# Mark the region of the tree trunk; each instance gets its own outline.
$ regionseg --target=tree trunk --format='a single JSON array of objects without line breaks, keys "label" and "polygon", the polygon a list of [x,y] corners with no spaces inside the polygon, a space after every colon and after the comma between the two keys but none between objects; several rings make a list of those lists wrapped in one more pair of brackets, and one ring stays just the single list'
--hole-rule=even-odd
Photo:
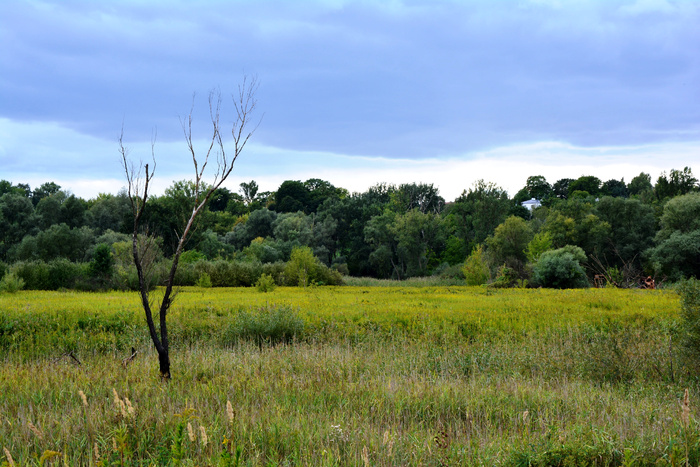
[{"label": "tree trunk", "polygon": [[170,380],[171,377],[170,372],[170,368],[169,349],[164,347],[158,351],[160,373],[161,379],[166,380]]}]

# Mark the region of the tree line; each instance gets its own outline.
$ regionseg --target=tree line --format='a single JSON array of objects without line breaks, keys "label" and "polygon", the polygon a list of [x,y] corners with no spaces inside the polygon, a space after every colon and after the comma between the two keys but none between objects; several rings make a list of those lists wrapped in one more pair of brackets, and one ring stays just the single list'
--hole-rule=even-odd
[{"label": "tree line", "polygon": [[[433,184],[413,183],[397,185],[380,183],[361,193],[351,193],[324,180],[286,181],[274,192],[260,192],[256,181],[241,183],[237,192],[221,187],[216,190],[192,228],[181,262],[191,267],[180,272],[180,283],[189,284],[206,273],[216,285],[247,285],[265,271],[284,284],[285,265],[299,249],[313,254],[319,282],[336,283],[340,275],[401,279],[433,275],[479,283],[573,287],[599,280],[620,286],[637,285],[643,277],[651,276],[658,282],[700,276],[700,185],[689,167],[661,174],[653,183],[650,174],[642,173],[631,180],[601,180],[591,175],[549,183],[544,176],[529,176],[525,186],[512,197],[495,183],[479,180],[449,203]],[[128,193],[102,194],[85,201],[50,181],[32,190],[29,185],[0,180],[0,275],[13,270],[30,285],[36,265],[63,264],[63,270],[82,266],[84,286],[130,287],[129,270],[133,218]],[[196,191],[193,181],[175,181],[161,196],[151,197],[143,215],[144,232],[157,238],[153,264],[165,263],[175,252],[184,221],[188,220]],[[230,269],[234,264],[247,280],[217,280],[219,270]],[[542,205],[531,210],[521,204],[532,198]]]}]

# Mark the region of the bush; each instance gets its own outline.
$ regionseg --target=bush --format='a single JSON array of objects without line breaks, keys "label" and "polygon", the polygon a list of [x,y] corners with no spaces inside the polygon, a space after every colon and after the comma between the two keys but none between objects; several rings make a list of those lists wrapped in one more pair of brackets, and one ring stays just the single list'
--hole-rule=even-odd
[{"label": "bush", "polygon": [[0,279],[0,293],[15,293],[22,289],[25,284],[24,280],[20,278],[12,272],[10,272],[2,276],[2,279]]},{"label": "bush", "polygon": [[49,290],[49,272],[47,264],[41,261],[21,261],[13,264],[13,270],[16,275],[24,281],[26,290]]},{"label": "bush", "polygon": [[490,279],[490,272],[484,254],[483,247],[480,245],[475,247],[470,255],[466,260],[462,268],[462,269],[467,285],[473,286],[485,284]]},{"label": "bush", "polygon": [[266,263],[262,265],[262,270],[263,274],[270,275],[274,280],[277,285],[284,285],[284,275],[286,264],[282,261],[278,261],[273,263]]},{"label": "bush", "polygon": [[255,285],[258,291],[264,293],[274,291],[276,287],[275,279],[270,275],[263,273],[258,280]]},{"label": "bush", "polygon": [[494,281],[490,286],[497,288],[509,288],[517,286],[515,285],[523,286],[523,287],[527,285],[527,281],[523,281],[519,280],[517,272],[513,269],[505,265],[499,266],[496,277]]},{"label": "bush", "polygon": [[321,264],[313,254],[311,248],[307,247],[295,247],[292,251],[290,259],[285,268],[285,277],[288,285],[293,286],[305,287],[310,284],[316,278],[316,271]]},{"label": "bush", "polygon": [[533,267],[533,278],[536,284],[543,287],[554,288],[584,288],[589,286],[585,273],[579,262],[586,259],[585,254],[581,248],[568,245],[556,250],[546,251],[541,254],[540,258]]},{"label": "bush", "polygon": [[261,347],[265,344],[274,345],[280,343],[288,343],[302,335],[305,327],[304,321],[293,308],[286,306],[265,306],[255,309],[247,310],[243,309],[239,311],[234,320],[224,332],[222,337],[224,345],[231,345],[240,340],[251,340]]},{"label": "bush", "polygon": [[203,272],[200,276],[195,285],[198,287],[207,288],[211,288],[212,286],[212,282],[210,276],[205,272]]}]

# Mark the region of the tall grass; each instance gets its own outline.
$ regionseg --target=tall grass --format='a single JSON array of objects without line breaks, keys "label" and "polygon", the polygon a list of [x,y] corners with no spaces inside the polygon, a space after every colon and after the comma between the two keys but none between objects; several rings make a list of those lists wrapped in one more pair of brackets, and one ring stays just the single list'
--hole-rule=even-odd
[{"label": "tall grass", "polygon": [[[184,289],[172,311],[174,379],[166,385],[158,381],[156,358],[146,339],[135,299],[132,295],[21,292],[0,298],[4,328],[18,326],[11,334],[0,334],[5,351],[0,373],[0,443],[18,465],[37,465],[46,452],[61,452],[52,461],[73,465],[275,465],[683,465],[700,461],[697,413],[699,386],[693,374],[685,373],[677,354],[678,299],[673,293],[600,290],[565,292],[528,290],[488,292],[479,288],[362,288],[284,289],[265,294],[250,290]],[[73,355],[68,355],[58,336],[39,352],[27,345],[46,337],[41,333],[74,334]],[[290,338],[274,340],[255,337],[279,328],[296,330]],[[140,353],[127,366],[122,363],[134,341]],[[123,348],[97,345],[100,341],[120,342]]]}]

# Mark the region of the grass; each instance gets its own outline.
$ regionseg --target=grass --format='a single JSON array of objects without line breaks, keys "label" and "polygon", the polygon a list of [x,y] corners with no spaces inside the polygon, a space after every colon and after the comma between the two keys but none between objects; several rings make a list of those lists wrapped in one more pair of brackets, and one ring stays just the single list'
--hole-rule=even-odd
[{"label": "grass", "polygon": [[[156,358],[148,343],[135,295],[19,292],[0,296],[0,339],[5,355],[0,371],[0,445],[10,453],[17,465],[38,465],[45,452],[61,452],[45,463],[73,465],[390,465],[687,465],[697,465],[700,459],[697,415],[698,385],[694,375],[686,373],[676,350],[678,298],[672,291],[583,290],[577,291],[514,290],[492,291],[469,287],[397,288],[340,287],[336,288],[280,288],[264,295],[251,289],[182,289],[172,311],[174,380],[167,384],[158,382]],[[248,319],[261,309],[285,310],[305,323],[293,340],[277,345],[258,345],[254,339],[230,338],[230,329],[240,325],[239,315],[248,313]],[[125,369],[121,363],[132,345],[141,352]],[[681,405],[686,387],[690,389],[687,423]],[[81,365],[65,354],[70,344]]]}]

